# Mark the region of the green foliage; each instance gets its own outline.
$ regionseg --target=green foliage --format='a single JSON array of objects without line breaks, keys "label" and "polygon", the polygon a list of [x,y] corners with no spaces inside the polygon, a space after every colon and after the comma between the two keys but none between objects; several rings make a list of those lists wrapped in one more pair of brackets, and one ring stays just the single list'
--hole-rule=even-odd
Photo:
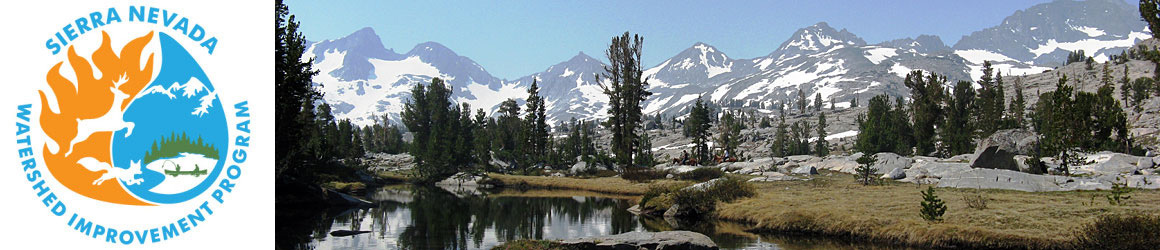
[{"label": "green foliage", "polygon": [[[612,138],[611,147],[616,163],[626,167],[634,163],[633,159],[634,153],[638,152],[639,141],[637,133],[642,121],[641,104],[652,93],[648,91],[648,82],[642,78],[641,55],[643,38],[638,35],[629,36],[629,32],[625,32],[622,36],[614,37],[606,51],[610,64],[604,68],[606,72],[597,76],[596,81],[600,83],[603,93],[609,97],[608,112],[610,116],[606,126],[611,130]],[[603,84],[601,77],[607,79],[610,85]]]},{"label": "green foliage", "polygon": [[701,97],[698,97],[691,109],[688,118],[686,118],[684,129],[686,130],[686,136],[692,138],[694,145],[692,154],[699,164],[704,164],[710,161],[709,149],[708,146],[709,130],[711,126],[710,121],[710,116],[709,111]]},{"label": "green foliage", "polygon": [[724,172],[717,168],[711,167],[702,167],[704,168],[699,168],[686,172],[677,174],[675,178],[682,180],[691,180],[695,181],[702,182],[718,178],[724,176]]},{"label": "green foliage", "polygon": [[772,127],[772,125],[768,117],[763,117],[760,122],[758,126],[760,128],[767,128]]},{"label": "green foliage", "polygon": [[942,221],[942,217],[947,208],[944,202],[937,197],[934,188],[930,185],[926,191],[921,191],[924,200],[921,203],[921,217],[928,221]]},{"label": "green foliage", "polygon": [[741,131],[744,127],[741,121],[731,112],[724,112],[719,122],[718,129],[718,136],[717,143],[722,147],[725,152],[725,156],[741,158],[741,152],[736,151],[741,142]]},{"label": "green foliage", "polygon": [[781,157],[788,156],[790,151],[788,150],[789,146],[788,127],[785,123],[784,116],[780,116],[776,131],[774,140],[771,146],[771,150],[774,157]]},{"label": "green foliage", "polygon": [[971,82],[965,81],[958,81],[954,87],[953,94],[944,100],[946,109],[944,122],[940,128],[941,151],[943,157],[968,153],[972,152],[974,148],[971,132],[973,128],[970,121],[972,116],[972,107],[975,100],[975,96]]},{"label": "green foliage", "polygon": [[154,141],[149,151],[146,152],[142,160],[142,164],[147,164],[158,159],[175,157],[179,156],[183,152],[199,154],[212,159],[220,159],[220,155],[218,150],[214,145],[204,142],[199,135],[196,139],[192,139],[183,132],[179,135],[171,132],[170,137],[163,137],[158,141]]},{"label": "green foliage", "polygon": [[872,166],[877,161],[877,157],[872,154],[864,154],[855,161],[860,164],[855,169],[855,175],[856,181],[864,185],[876,184],[877,180],[876,175],[876,170]]},{"label": "green foliage", "polygon": [[1123,214],[1108,213],[1101,216],[1094,221],[1075,232],[1076,241],[1074,248],[1079,249],[1154,249],[1160,245],[1160,216],[1152,214],[1135,213]]},{"label": "green foliage", "polygon": [[897,99],[896,108],[892,108],[889,97],[884,94],[870,98],[867,115],[860,115],[857,119],[859,131],[855,144],[856,150],[868,154],[872,154],[880,152],[892,152],[902,155],[910,155],[914,143],[913,134],[905,105],[901,98]]},{"label": "green foliage", "polygon": [[[520,107],[514,99],[508,99],[501,103],[498,111],[500,115],[496,121],[495,126],[490,126],[494,137],[492,141],[492,148],[495,152],[495,158],[501,161],[509,163],[518,163],[522,152],[525,145],[522,141],[524,133],[524,125],[522,121],[519,117]],[[502,171],[514,171],[523,169],[514,169],[519,166],[512,166],[508,169],[502,169]]]},{"label": "green foliage", "polygon": [[1067,83],[1067,76],[1062,76],[1057,83],[1055,91],[1043,93],[1036,107],[1033,123],[1036,129],[1044,137],[1041,141],[1045,155],[1059,155],[1058,159],[1065,160],[1063,165],[1068,166],[1074,161],[1077,152],[1096,151],[1110,151],[1126,153],[1132,152],[1132,142],[1128,135],[1126,114],[1112,95],[1113,90],[1109,83],[1100,87],[1096,93],[1074,91]]},{"label": "green foliage", "polygon": [[827,134],[825,127],[827,126],[826,117],[824,113],[820,113],[816,133],[818,138],[815,142],[814,149],[815,155],[822,157],[829,155],[829,145],[825,138],[826,138]]},{"label": "green foliage", "polygon": [[1131,199],[1130,193],[1135,190],[1127,186],[1127,180],[1117,176],[1116,181],[1112,182],[1112,187],[1109,193],[1106,197],[1110,205],[1127,205],[1127,200]]},{"label": "green foliage", "polygon": [[308,41],[298,30],[299,24],[283,2],[279,0],[275,6],[275,123],[279,128],[275,143],[276,175],[280,177],[285,174],[306,179],[312,178],[314,169],[310,167],[318,164],[302,164],[306,161],[319,158],[308,147],[312,138],[309,133],[316,130],[311,125],[314,111],[313,102],[322,96],[312,85],[312,77],[319,72],[312,68],[314,58],[303,58]]},{"label": "green foliage", "polygon": [[805,114],[807,110],[808,104],[807,99],[806,101],[806,96],[803,91],[799,87],[797,94],[797,107],[800,115],[801,114]]},{"label": "green foliage", "polygon": [[405,105],[402,114],[403,122],[413,134],[414,140],[409,153],[415,158],[415,181],[422,183],[428,183],[440,180],[453,174],[469,164],[471,159],[470,140],[466,137],[471,133],[464,133],[470,125],[465,123],[471,123],[468,115],[460,115],[465,112],[470,113],[469,109],[463,110],[458,106],[451,103],[451,90],[444,83],[442,79],[434,78],[429,85],[418,84],[413,87],[411,93],[411,99]]},{"label": "green foliage", "polygon": [[652,168],[631,167],[624,170],[624,172],[621,177],[626,180],[634,182],[647,182],[658,179],[662,179],[666,177],[671,172]]},{"label": "green foliage", "polygon": [[523,121],[524,127],[524,151],[521,159],[528,161],[524,166],[529,166],[545,162],[549,147],[548,143],[549,139],[549,127],[546,122],[545,100],[540,96],[537,82],[534,78],[532,84],[528,90],[528,97],[526,100],[526,115]]},{"label": "green foliage", "polygon": [[731,202],[743,198],[751,197],[756,195],[755,187],[744,180],[736,178],[723,178],[702,189],[690,188],[684,188],[672,191],[671,195],[673,203],[678,205],[682,210],[690,212],[682,216],[697,216],[704,215],[714,212],[717,201],[726,202]]},{"label": "green foliage", "polygon": [[[1160,29],[1160,8],[1160,1],[1152,0],[1141,0],[1139,3],[1139,11],[1141,15],[1142,20],[1146,22],[1151,30],[1156,30]],[[1154,38],[1160,37],[1158,34],[1153,34]]]},{"label": "green foliage", "polygon": [[396,154],[404,152],[406,145],[402,138],[402,131],[396,124],[390,124],[389,116],[384,114],[378,122],[372,125],[365,126],[361,129],[363,142],[362,144],[366,151],[372,153],[381,153]]},{"label": "green foliage", "polygon": [[1087,57],[1084,50],[1079,50],[1075,51],[1069,51],[1069,53],[1065,62],[1064,65],[1068,65],[1072,63],[1080,62],[1084,62],[1086,61]]},{"label": "green foliage", "polygon": [[985,61],[983,67],[983,75],[977,83],[982,87],[977,90],[977,96],[975,110],[975,117],[974,126],[979,130],[976,138],[983,139],[988,137],[998,130],[1003,128],[1002,124],[1005,104],[1002,78],[1000,72],[994,72],[994,76],[992,77],[993,70],[989,61]]},{"label": "green foliage", "polygon": [[822,108],[823,104],[821,99],[822,99],[821,93],[817,93],[815,94],[814,105],[813,104],[815,113],[816,112],[820,112]]},{"label": "green foliage", "polygon": [[809,122],[804,120],[800,120],[794,123],[790,128],[789,140],[787,146],[787,151],[788,155],[807,155],[811,153],[811,146],[808,140],[811,134],[811,130]]},{"label": "green foliage", "polygon": [[[1121,91],[1126,93],[1129,92],[1131,93],[1130,98],[1125,98],[1125,100],[1131,100],[1131,103],[1128,105],[1135,107],[1137,111],[1140,111],[1141,107],[1140,105],[1142,101],[1150,97],[1152,92],[1156,91],[1157,86],[1152,78],[1146,77],[1141,77],[1133,81],[1129,89],[1131,90],[1126,89]],[[1160,92],[1156,93],[1160,94]]]},{"label": "green foliage", "polygon": [[1007,110],[1011,113],[1008,115],[1010,126],[1007,126],[1011,128],[1025,129],[1026,125],[1025,116],[1026,104],[1023,91],[1022,78],[1017,78],[1014,84],[1015,92],[1015,99],[1010,104]]},{"label": "green foliage", "polygon": [[756,188],[750,183],[743,179],[739,178],[727,177],[716,182],[704,191],[716,200],[723,202],[732,202],[744,198],[752,197],[756,195]]},{"label": "green foliage", "polygon": [[914,115],[914,127],[915,155],[932,155],[935,151],[935,127],[941,123],[943,119],[943,111],[940,105],[943,101],[944,97],[944,86],[946,82],[946,77],[938,75],[932,73],[924,77],[922,70],[915,70],[907,75],[903,83],[911,89],[911,97],[913,101],[910,105]]}]

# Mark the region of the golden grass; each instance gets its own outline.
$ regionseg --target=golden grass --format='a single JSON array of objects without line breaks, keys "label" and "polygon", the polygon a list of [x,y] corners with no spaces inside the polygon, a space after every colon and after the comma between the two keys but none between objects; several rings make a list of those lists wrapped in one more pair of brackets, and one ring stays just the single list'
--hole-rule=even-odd
[{"label": "golden grass", "polygon": [[583,179],[577,178],[540,176],[531,176],[509,175],[493,173],[488,173],[491,178],[502,181],[506,185],[517,185],[517,183],[523,183],[531,187],[561,189],[565,189],[584,190],[605,193],[629,195],[639,195],[644,194],[647,190],[649,185],[657,184],[664,185],[673,185],[671,184],[687,185],[692,183],[685,181],[663,180],[657,180],[647,183],[636,183],[617,177],[603,177]]},{"label": "golden grass", "polygon": [[511,189],[503,189],[498,193],[494,193],[487,195],[490,197],[518,197],[541,198],[547,198],[582,197],[592,197],[607,198],[627,200],[636,200],[640,196],[597,192],[584,190],[558,190],[536,189],[523,190]]},{"label": "golden grass", "polygon": [[928,223],[919,216],[921,196],[919,192],[927,186],[892,182],[878,186],[864,186],[855,183],[852,175],[836,173],[829,177],[823,173],[810,182],[799,181],[789,182],[759,183],[757,196],[717,206],[717,216],[722,219],[751,223],[757,231],[808,233],[847,236],[878,242],[926,247],[953,246],[1011,248],[1065,248],[1074,240],[1074,232],[1102,214],[1135,211],[1154,213],[1160,212],[1160,192],[1153,190],[1139,190],[1132,193],[1132,206],[1112,206],[1107,203],[1105,191],[1081,191],[1036,193],[1002,190],[980,190],[988,200],[987,209],[970,209],[962,199],[964,195],[976,193],[974,189],[936,189],[938,197],[947,203],[948,209],[942,223]]},{"label": "golden grass", "polygon": [[324,184],[324,187],[348,193],[357,192],[365,189],[367,185],[361,182],[346,182],[332,181]]},{"label": "golden grass", "polygon": [[375,175],[389,182],[409,182],[411,179],[410,171],[376,171]]}]

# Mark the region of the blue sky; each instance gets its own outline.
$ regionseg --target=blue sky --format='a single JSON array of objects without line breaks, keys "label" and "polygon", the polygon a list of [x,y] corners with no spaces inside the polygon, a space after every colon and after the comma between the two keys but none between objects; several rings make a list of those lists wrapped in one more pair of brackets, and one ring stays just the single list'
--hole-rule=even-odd
[{"label": "blue sky", "polygon": [[603,54],[611,37],[629,31],[644,36],[643,63],[645,67],[653,67],[697,42],[709,43],[733,58],[752,58],[769,54],[798,29],[824,20],[837,30],[845,28],[872,44],[884,41],[927,34],[939,35],[949,47],[969,33],[999,24],[1005,16],[1047,0],[987,0],[953,1],[932,0],[852,1],[817,0],[811,1],[465,1],[383,1],[361,0],[328,1],[286,0],[290,10],[302,24],[301,31],[312,41],[340,38],[363,27],[373,27],[387,48],[404,54],[417,44],[428,41],[441,43],[461,55],[473,59],[498,78],[513,79],[542,71],[554,64],[565,61],[581,51],[605,62]]}]

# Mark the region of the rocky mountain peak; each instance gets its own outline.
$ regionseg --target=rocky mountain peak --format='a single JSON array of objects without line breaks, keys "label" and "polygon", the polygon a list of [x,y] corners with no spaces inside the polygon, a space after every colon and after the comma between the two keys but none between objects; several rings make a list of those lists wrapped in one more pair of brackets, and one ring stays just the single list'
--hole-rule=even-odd
[{"label": "rocky mountain peak", "polygon": [[778,51],[794,50],[803,51],[815,51],[827,49],[836,45],[854,45],[858,46],[866,44],[864,40],[845,29],[839,31],[831,27],[825,22],[820,22],[811,26],[799,29],[785,42],[778,48]]}]

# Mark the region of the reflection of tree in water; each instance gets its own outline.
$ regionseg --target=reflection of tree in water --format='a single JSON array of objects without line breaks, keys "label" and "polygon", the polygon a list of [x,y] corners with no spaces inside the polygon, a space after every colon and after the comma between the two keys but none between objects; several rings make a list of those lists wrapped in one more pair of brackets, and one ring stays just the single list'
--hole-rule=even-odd
[{"label": "reflection of tree in water", "polygon": [[[575,237],[568,232],[586,223],[588,227],[609,227],[608,234],[617,234],[636,230],[640,225],[635,215],[627,212],[628,201],[609,198],[577,197],[546,198],[542,197],[494,197],[474,196],[458,197],[439,188],[413,186],[389,191],[390,195],[379,197],[371,196],[379,204],[376,208],[344,211],[325,211],[293,215],[293,219],[279,220],[279,244],[278,249],[303,249],[312,248],[311,243],[330,237],[329,233],[334,230],[375,231],[369,236],[381,239],[398,238],[398,249],[462,249],[483,247],[485,232],[491,231],[499,241],[522,239],[564,238]],[[570,230],[546,231],[553,224],[566,226]]]},{"label": "reflection of tree in water", "polygon": [[[627,203],[621,200],[585,197],[583,203],[571,198],[543,198],[509,197],[486,198],[477,196],[461,198],[438,189],[428,188],[416,188],[414,199],[408,206],[410,210],[412,223],[398,236],[400,247],[408,249],[460,249],[481,247],[485,231],[492,229],[499,241],[530,238],[535,239],[545,238],[545,227],[552,223],[554,219],[562,219],[571,224],[578,224],[602,217],[606,213],[611,212],[613,234],[630,231],[636,228],[635,218],[625,210]],[[467,239],[471,239],[471,245],[467,244]]]}]

